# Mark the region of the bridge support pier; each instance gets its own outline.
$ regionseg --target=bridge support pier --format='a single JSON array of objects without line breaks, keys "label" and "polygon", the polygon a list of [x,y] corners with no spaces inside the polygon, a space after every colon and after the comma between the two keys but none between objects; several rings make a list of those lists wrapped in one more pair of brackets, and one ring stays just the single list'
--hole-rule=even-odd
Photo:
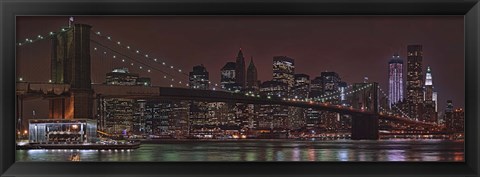
[{"label": "bridge support pier", "polygon": [[70,102],[70,98],[55,98],[49,100],[49,118],[52,119],[71,119],[74,117],[67,117],[66,114],[66,110],[70,110],[72,109],[70,105],[65,103],[69,103]]},{"label": "bridge support pier", "polygon": [[69,97],[65,98],[57,98],[49,100],[49,118],[54,119],[75,119],[82,118],[93,119],[93,90],[85,89],[71,89]]},{"label": "bridge support pier", "polygon": [[[16,95],[17,99],[17,104],[16,108],[17,114],[17,118],[16,123],[17,127],[16,127],[18,132],[19,130],[20,132],[24,129],[23,122],[23,96]],[[17,136],[17,133],[16,134]]]},{"label": "bridge support pier", "polygon": [[377,115],[355,115],[352,119],[352,132],[351,136],[352,140],[378,140],[379,138],[378,128],[379,124],[379,120]]}]

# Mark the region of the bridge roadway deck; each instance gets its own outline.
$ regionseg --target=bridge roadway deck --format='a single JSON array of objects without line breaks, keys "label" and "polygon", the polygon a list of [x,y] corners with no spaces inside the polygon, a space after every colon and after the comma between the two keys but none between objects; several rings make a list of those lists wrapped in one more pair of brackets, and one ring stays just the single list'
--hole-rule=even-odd
[{"label": "bridge roadway deck", "polygon": [[[92,84],[92,88],[95,94],[95,97],[112,98],[129,98],[134,99],[157,100],[161,99],[166,100],[191,100],[211,102],[230,102],[254,104],[258,104],[279,105],[306,108],[313,108],[319,110],[362,117],[363,116],[379,116],[379,119],[395,121],[399,121],[411,124],[415,124],[427,126],[438,126],[435,124],[427,123],[399,117],[391,115],[378,114],[368,111],[323,103],[295,101],[286,101],[281,99],[275,98],[268,99],[264,97],[247,96],[243,94],[223,91],[205,90],[200,90],[185,88],[181,88],[146,86],[113,85],[97,84]],[[17,95],[32,96],[44,94],[45,95],[56,95],[61,96],[70,91],[70,86],[66,84],[36,83],[18,82],[17,85]]]},{"label": "bridge roadway deck", "polygon": [[254,104],[261,104],[278,105],[299,107],[308,108],[315,108],[321,110],[335,112],[343,114],[351,114],[374,115],[374,113],[340,106],[338,105],[332,105],[320,103],[293,101],[286,101],[276,98],[269,99],[262,97],[247,96],[243,94],[223,91],[205,90],[200,90],[184,88],[158,87],[130,86],[121,86],[99,85],[92,85],[93,88],[96,95],[106,98],[115,98],[115,97],[152,100],[164,99],[169,100],[192,100],[210,102],[232,102]]}]

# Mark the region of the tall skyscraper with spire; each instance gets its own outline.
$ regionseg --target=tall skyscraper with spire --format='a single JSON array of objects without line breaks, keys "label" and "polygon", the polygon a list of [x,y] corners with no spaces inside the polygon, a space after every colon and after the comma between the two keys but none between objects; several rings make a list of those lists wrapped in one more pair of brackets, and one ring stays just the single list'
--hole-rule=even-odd
[{"label": "tall skyscraper with spire", "polygon": [[242,87],[242,89],[245,88],[245,62],[243,54],[241,47],[240,49],[237,56],[236,61],[236,67],[235,71],[236,83]]},{"label": "tall skyscraper with spire", "polygon": [[392,105],[397,103],[398,102],[403,100],[403,61],[398,54],[394,54],[388,64],[389,68],[389,99],[388,101],[390,109]]},{"label": "tall skyscraper with spire", "polygon": [[426,76],[425,80],[424,101],[423,116],[421,116],[421,120],[427,122],[437,122],[437,118],[436,105],[436,93],[434,93],[433,88],[434,90],[433,83],[432,71],[430,67],[427,67]]},{"label": "tall skyscraper with spire", "polygon": [[255,66],[253,60],[253,56],[250,61],[249,65],[247,69],[247,77],[246,88],[251,91],[257,91],[259,88],[259,83],[257,77],[257,70]]},{"label": "tall skyscraper with spire", "polygon": [[406,92],[407,99],[406,99],[408,107],[408,113],[411,119],[418,119],[421,115],[421,109],[423,105],[422,103],[424,99],[423,82],[424,82],[423,77],[422,66],[423,54],[422,45],[408,45],[407,50],[407,81],[406,86],[407,94]]},{"label": "tall skyscraper with spire", "polygon": [[432,69],[428,66],[427,68],[425,84],[425,91],[424,100],[427,101],[432,101],[433,99],[433,80],[431,70]]}]

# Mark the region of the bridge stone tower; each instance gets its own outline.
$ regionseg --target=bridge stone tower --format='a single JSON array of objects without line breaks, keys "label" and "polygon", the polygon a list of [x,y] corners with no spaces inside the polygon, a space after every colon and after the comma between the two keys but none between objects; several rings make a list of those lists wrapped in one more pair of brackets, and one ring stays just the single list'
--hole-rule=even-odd
[{"label": "bridge stone tower", "polygon": [[378,128],[379,124],[378,109],[379,111],[378,83],[375,82],[371,83],[362,83],[354,84],[353,89],[358,89],[362,88],[367,87],[367,88],[353,94],[352,103],[353,108],[358,109],[362,109],[366,112],[372,113],[370,114],[353,114],[354,118],[352,120],[352,133],[351,138],[354,140],[377,140],[379,137],[379,130]]},{"label": "bridge stone tower", "polygon": [[90,32],[91,26],[84,24],[74,24],[69,27],[63,28],[61,32],[56,33],[52,35],[51,68],[51,79],[54,84],[70,84],[70,94],[66,97],[58,98],[54,98],[49,101],[49,117],[55,119],[93,118],[93,91],[91,87],[90,42]]}]

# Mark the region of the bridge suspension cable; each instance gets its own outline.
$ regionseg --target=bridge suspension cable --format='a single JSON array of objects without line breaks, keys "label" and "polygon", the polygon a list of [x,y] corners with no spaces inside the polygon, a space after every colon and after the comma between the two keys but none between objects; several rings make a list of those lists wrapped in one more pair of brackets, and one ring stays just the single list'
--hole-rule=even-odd
[{"label": "bridge suspension cable", "polygon": [[[410,117],[399,108],[394,104],[392,106],[398,111],[402,114],[403,117],[406,117],[410,119]],[[389,96],[382,90],[380,86],[378,86],[378,88],[385,98],[389,99]]]},{"label": "bridge suspension cable", "polygon": [[[113,41],[112,37],[108,35],[105,35],[100,32],[99,31],[95,32],[92,31],[92,33],[107,41],[108,41],[116,45],[116,46],[131,52],[139,56],[161,65],[161,66],[166,68],[172,71],[187,77],[188,79],[189,75],[184,72],[184,70],[179,67],[176,67],[172,65],[167,64],[166,61],[158,59],[157,57],[153,57],[147,53],[143,52],[141,51],[143,50],[136,49],[131,45],[127,45],[121,42],[122,41],[116,41],[118,42]],[[208,83],[214,85],[212,89],[215,90],[218,88],[225,91],[227,91],[220,87],[219,86],[220,84],[210,81],[212,80],[207,80]]]},{"label": "bridge suspension cable", "polygon": [[[348,91],[344,91],[344,95],[342,96],[350,95],[366,89],[372,86],[374,84],[369,84],[367,85],[366,85],[362,87],[358,88],[355,90]],[[331,94],[331,96],[327,96],[322,98],[323,97],[319,98],[314,98],[315,101],[320,101],[322,102],[330,100],[339,98],[339,97],[343,95],[335,95]],[[336,93],[341,93],[341,91],[337,91],[339,92],[333,92]]]},{"label": "bridge suspension cable", "polygon": [[111,53],[111,58],[113,59],[117,59],[123,63],[130,62],[130,66],[135,66],[134,62],[135,63],[137,63],[138,67],[138,69],[143,70],[144,70],[149,73],[153,71],[157,71],[162,73],[163,75],[163,79],[165,79],[171,81],[170,87],[174,87],[173,86],[178,84],[181,86],[185,86],[189,87],[188,82],[182,82],[182,80],[176,81],[175,78],[179,79],[178,78],[171,74],[162,70],[152,66],[144,62],[142,62],[134,58],[127,55],[121,53],[109,47],[104,45],[97,41],[93,40],[90,41],[94,43],[98,46],[104,49],[109,51],[110,52],[105,51],[101,52],[99,48],[95,47],[93,49],[94,52],[100,52],[104,54],[102,55],[107,55]]},{"label": "bridge suspension cable", "polygon": [[50,32],[46,34],[40,34],[35,37],[31,38],[25,38],[25,41],[23,42],[17,42],[16,45],[19,46],[23,46],[35,43],[36,42],[41,41],[49,37],[54,35],[55,34],[60,32],[64,32],[66,30],[64,29],[60,30],[62,31],[54,32]]},{"label": "bridge suspension cable", "polygon": [[[321,95],[319,99],[323,99],[333,96],[331,95],[335,95],[340,94],[343,92],[339,90],[328,94]],[[347,89],[348,89],[352,87],[354,85],[348,85],[348,86],[344,88]],[[337,95],[339,96],[341,95]]]}]

